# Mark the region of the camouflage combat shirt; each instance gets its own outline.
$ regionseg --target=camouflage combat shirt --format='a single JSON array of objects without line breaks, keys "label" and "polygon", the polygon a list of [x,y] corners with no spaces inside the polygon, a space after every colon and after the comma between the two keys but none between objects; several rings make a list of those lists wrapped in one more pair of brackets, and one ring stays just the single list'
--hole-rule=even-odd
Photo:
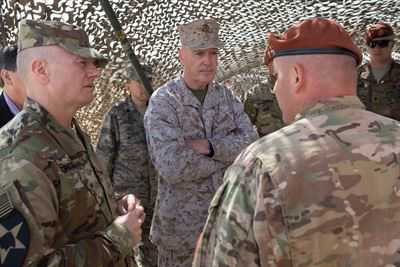
[{"label": "camouflage combat shirt", "polygon": [[[154,167],[149,157],[148,153],[144,127],[143,122],[143,116],[134,105],[131,99],[130,94],[124,100],[117,103],[111,107],[104,117],[97,144],[96,151],[103,161],[110,176],[115,191],[123,195],[129,194],[133,194],[140,199],[147,215],[151,215],[147,212],[154,207],[155,200],[157,192],[157,182]],[[151,216],[145,220],[151,219]]]},{"label": "camouflage combat shirt", "polygon": [[[153,93],[144,119],[150,154],[159,176],[158,193],[152,225],[151,236],[152,242],[164,249],[178,250],[193,250],[207,217],[207,208],[216,190],[222,183],[223,173],[241,151],[243,149],[258,138],[257,134],[248,117],[244,112],[242,103],[225,87],[215,82],[210,82],[203,106],[187,87],[182,77],[178,74],[178,77],[160,88]],[[200,139],[209,139],[214,149],[214,156],[210,157],[199,154],[185,146],[185,139]]]},{"label": "camouflage combat shirt", "polygon": [[393,59],[390,69],[382,78],[379,82],[376,81],[373,75],[370,64],[368,61],[359,68],[358,85],[358,95],[360,99],[365,105],[368,110],[400,121],[400,63],[394,60]]},{"label": "camouflage combat shirt", "polygon": [[[77,123],[73,121],[75,130],[62,127],[46,110],[33,100],[27,98],[23,110],[6,126],[0,130],[0,227],[0,239],[5,252],[5,257],[1,256],[3,261],[8,261],[9,266],[21,266],[14,261],[25,257],[24,266],[30,264],[44,266],[130,266],[133,258],[132,254],[133,240],[125,227],[112,223],[117,214],[117,206],[113,198],[112,188],[105,170],[96,155],[90,143],[89,137],[81,131]],[[10,212],[4,215],[4,207],[9,207]],[[11,237],[15,233],[13,242]]]},{"label": "camouflage combat shirt", "polygon": [[[265,88],[261,87],[257,92],[251,91],[247,91],[245,96],[244,105],[244,110],[249,117],[252,123],[256,126],[259,136],[261,137],[278,130],[283,127],[282,115],[277,102],[276,97]],[[265,89],[261,93],[260,89]]]},{"label": "camouflage combat shirt", "polygon": [[231,167],[226,171],[224,182],[212,200],[206,225],[199,242],[193,266],[247,266],[360,266],[397,266],[400,261],[400,181],[400,124],[396,121],[365,110],[358,98],[354,96],[334,97],[318,103],[297,116],[294,123],[257,141],[241,153]]}]

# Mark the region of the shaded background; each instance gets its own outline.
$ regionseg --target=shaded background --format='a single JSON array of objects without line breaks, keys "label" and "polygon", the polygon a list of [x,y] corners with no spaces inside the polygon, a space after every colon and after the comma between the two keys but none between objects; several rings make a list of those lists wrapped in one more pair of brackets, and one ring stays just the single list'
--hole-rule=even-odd
[{"label": "shaded background", "polygon": [[[400,36],[400,0],[382,1],[367,0],[363,1],[293,1],[217,0],[203,1],[192,0],[188,1],[174,0],[111,0],[111,4],[119,19],[124,30],[128,37],[137,56],[152,67],[155,73],[155,89],[176,75],[181,70],[177,55],[180,44],[177,26],[201,18],[214,18],[221,24],[220,37],[224,47],[220,51],[217,79],[230,87],[238,97],[242,97],[245,91],[260,83],[264,83],[267,76],[267,70],[262,64],[262,57],[265,46],[265,37],[268,31],[280,34],[291,25],[304,19],[318,16],[335,19],[344,26],[366,55],[362,40],[363,34],[370,24],[381,21],[391,24],[395,31],[396,36]],[[96,82],[96,97],[92,104],[78,111],[77,118],[85,130],[95,143],[102,118],[109,107],[126,95],[122,85],[125,81],[122,68],[126,57],[99,2],[95,0],[0,0],[0,46],[16,43],[17,26],[20,19],[52,19],[76,24],[85,29],[89,35],[91,45],[107,56],[111,60]],[[399,45],[394,48],[394,57],[399,58]]]}]

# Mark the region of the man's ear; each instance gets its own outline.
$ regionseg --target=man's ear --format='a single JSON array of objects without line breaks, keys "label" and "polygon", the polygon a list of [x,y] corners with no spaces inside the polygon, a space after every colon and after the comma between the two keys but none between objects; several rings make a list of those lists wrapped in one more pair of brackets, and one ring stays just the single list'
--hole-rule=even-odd
[{"label": "man's ear", "polygon": [[37,78],[41,83],[45,84],[49,83],[49,67],[48,63],[44,60],[38,59],[39,60],[34,60],[31,64],[31,70],[33,74],[33,76]]},{"label": "man's ear", "polygon": [[184,48],[179,48],[178,53],[178,57],[181,64],[184,65],[183,52],[184,54],[183,49]]},{"label": "man's ear", "polygon": [[130,88],[131,90],[129,83],[127,83],[129,82],[125,83],[124,87],[126,91],[130,92],[131,91]]},{"label": "man's ear", "polygon": [[293,64],[293,65],[291,70],[293,75],[293,92],[296,94],[300,94],[304,87],[305,79],[305,69],[299,64],[297,63]]},{"label": "man's ear", "polygon": [[13,84],[12,80],[10,76],[10,71],[5,69],[1,69],[0,72],[0,76],[3,81],[5,85],[9,85],[12,86]]}]

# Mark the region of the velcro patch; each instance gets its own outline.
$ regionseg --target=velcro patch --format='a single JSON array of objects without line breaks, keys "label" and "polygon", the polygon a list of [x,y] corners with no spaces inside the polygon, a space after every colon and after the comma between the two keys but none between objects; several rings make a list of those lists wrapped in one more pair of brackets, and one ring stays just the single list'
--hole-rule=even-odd
[{"label": "velcro patch", "polygon": [[29,228],[27,222],[21,213],[15,209],[7,192],[5,192],[0,195],[0,267],[15,267],[22,266],[28,251],[29,239]]}]

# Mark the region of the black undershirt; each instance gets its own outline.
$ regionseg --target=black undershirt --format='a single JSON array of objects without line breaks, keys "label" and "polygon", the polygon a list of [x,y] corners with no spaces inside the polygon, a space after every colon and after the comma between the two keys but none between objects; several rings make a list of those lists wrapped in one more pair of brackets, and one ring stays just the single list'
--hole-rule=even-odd
[{"label": "black undershirt", "polygon": [[207,88],[203,89],[197,89],[195,90],[188,87],[188,88],[199,101],[202,105],[203,105],[207,92]]}]

